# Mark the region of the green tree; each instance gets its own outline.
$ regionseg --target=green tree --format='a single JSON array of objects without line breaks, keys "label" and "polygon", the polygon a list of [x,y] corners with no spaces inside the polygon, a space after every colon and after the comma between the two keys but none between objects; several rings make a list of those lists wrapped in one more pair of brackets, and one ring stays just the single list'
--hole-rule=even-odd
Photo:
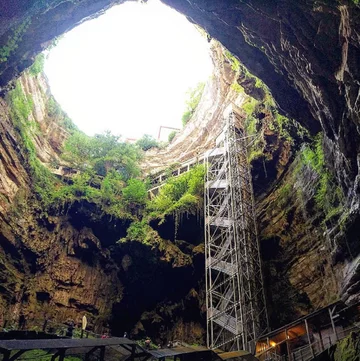
[{"label": "green tree", "polygon": [[103,180],[101,184],[101,192],[103,200],[107,203],[111,203],[116,200],[116,201],[120,201],[122,197],[122,190],[124,186],[124,183],[120,174],[114,170],[110,170],[107,174],[106,176]]},{"label": "green tree", "polygon": [[84,171],[89,164],[89,161],[91,157],[91,138],[83,133],[81,132],[76,132],[70,136],[66,141],[64,145],[63,152],[63,156],[64,160],[68,161],[73,167],[80,170],[80,171]]},{"label": "green tree", "polygon": [[139,149],[135,146],[121,141],[121,137],[113,135],[109,132],[102,134],[98,134],[93,137],[89,137],[83,133],[75,131],[68,139],[65,143],[63,156],[70,164],[81,171],[92,169],[97,175],[105,177],[111,169],[119,173],[123,180],[127,180],[134,177],[138,176],[140,172],[138,165],[141,155]]},{"label": "green tree", "polygon": [[135,143],[143,150],[146,151],[150,149],[155,147],[159,147],[159,146],[158,142],[150,135],[146,134]]}]

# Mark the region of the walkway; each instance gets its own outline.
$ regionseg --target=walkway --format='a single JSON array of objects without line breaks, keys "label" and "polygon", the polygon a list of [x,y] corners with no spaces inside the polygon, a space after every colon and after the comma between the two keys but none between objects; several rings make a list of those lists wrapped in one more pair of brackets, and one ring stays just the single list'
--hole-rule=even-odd
[{"label": "walkway", "polygon": [[85,361],[89,360],[90,355],[96,351],[100,350],[100,361],[105,361],[105,355],[106,347],[115,346],[123,348],[130,360],[141,359],[139,360],[144,361],[151,357],[151,355],[143,350],[136,342],[125,338],[88,339],[68,339],[60,338],[58,339],[48,339],[26,340],[0,340],[0,352],[3,356],[3,361],[13,361],[18,359],[22,355],[28,351],[35,350],[53,350],[53,355],[51,359],[53,361],[58,359],[60,361],[64,360],[67,351],[70,351],[76,349],[85,349]]},{"label": "walkway", "polygon": [[355,331],[360,332],[360,303],[355,305],[347,306],[340,302],[336,302],[310,314],[302,317],[289,324],[271,332],[261,337],[257,343],[257,357],[262,361],[268,360],[285,361],[309,361],[342,339],[348,336],[351,332]]},{"label": "walkway", "polygon": [[158,193],[160,188],[164,185],[169,177],[177,177],[182,174],[186,173],[195,166],[201,163],[202,164],[204,160],[204,155],[191,159],[175,167],[169,172],[164,171],[159,174],[155,176],[151,177],[151,188],[148,192],[151,198],[155,197]]}]

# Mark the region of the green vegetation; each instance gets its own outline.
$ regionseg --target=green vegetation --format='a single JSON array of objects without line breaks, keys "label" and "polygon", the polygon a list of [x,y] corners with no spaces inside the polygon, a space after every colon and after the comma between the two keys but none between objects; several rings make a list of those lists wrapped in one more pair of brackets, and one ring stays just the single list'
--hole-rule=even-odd
[{"label": "green vegetation", "polygon": [[[269,92],[268,88],[267,87],[262,81],[262,80],[250,73],[246,67],[242,64],[240,62],[232,53],[227,50],[225,52],[225,56],[230,63],[231,63],[231,69],[237,73],[241,74],[241,77],[245,79],[247,82],[252,81],[253,81],[255,87],[263,89],[265,92]],[[234,90],[235,90],[240,93],[244,91],[243,87],[236,82],[232,85],[232,86]]]},{"label": "green vegetation", "polygon": [[78,130],[77,126],[76,126],[55,100],[53,96],[49,96],[46,107],[47,112],[49,117],[51,117],[56,118],[57,122],[65,129],[69,132],[73,133]]},{"label": "green vegetation", "polygon": [[29,69],[29,73],[33,76],[37,76],[39,74],[43,72],[45,58],[44,54],[39,54],[35,59],[34,63],[33,64]]},{"label": "green vegetation", "polygon": [[[160,189],[159,193],[156,197],[149,201],[145,197],[147,193],[145,189],[141,186],[140,182],[133,182],[123,189],[124,196],[127,200],[129,204],[134,204],[134,196],[138,195],[139,197],[135,202],[138,211],[136,217],[127,230],[127,236],[118,242],[121,243],[132,241],[137,241],[149,246],[154,243],[159,243],[159,247],[166,247],[156,231],[151,228],[149,224],[151,220],[159,220],[160,224],[164,222],[166,216],[170,215],[174,216],[175,224],[175,237],[179,223],[179,217],[183,214],[196,214],[202,208],[203,202],[204,175],[205,171],[204,165],[198,165],[188,172],[176,177],[170,177]],[[134,214],[134,209],[131,213]]]},{"label": "green vegetation", "polygon": [[[305,135],[304,129],[293,120],[279,113],[276,103],[271,94],[267,86],[258,78],[250,73],[245,66],[241,64],[237,58],[228,51],[225,51],[225,57],[231,64],[232,69],[237,73],[237,79],[230,87],[239,94],[244,94],[245,98],[242,108],[246,114],[246,119],[245,124],[247,135],[253,137],[251,141],[251,146],[249,147],[248,156],[250,162],[261,157],[265,160],[267,156],[271,157],[270,153],[265,151],[266,141],[264,134],[272,132],[280,136],[281,139],[293,145],[294,140],[290,133],[291,128],[296,127],[298,130],[297,134],[301,136]],[[241,84],[246,84],[246,91]],[[257,96],[255,99],[252,95]]]},{"label": "green vegetation", "polygon": [[342,190],[336,185],[332,175],[330,173],[325,164],[325,160],[323,148],[323,137],[321,132],[315,138],[313,144],[310,145],[303,148],[301,155],[303,164],[308,166],[317,173],[319,179],[316,186],[315,195],[315,201],[317,208],[321,211],[323,211],[326,217],[325,220],[326,221],[340,214],[343,208],[342,203],[344,196]]},{"label": "green vegetation", "polygon": [[341,340],[336,344],[332,347],[333,359],[335,361],[358,361],[360,353],[360,332],[351,332],[348,336]]},{"label": "green vegetation", "polygon": [[252,116],[255,110],[255,108],[258,103],[258,101],[253,98],[249,97],[245,102],[242,107],[242,108],[246,113],[248,116]]},{"label": "green vegetation", "polygon": [[157,147],[157,148],[159,147],[159,143],[150,135],[145,134],[142,138],[137,141],[136,144],[144,151],[146,151],[152,148]]},{"label": "green vegetation", "polygon": [[235,81],[231,86],[232,89],[238,93],[244,93],[244,90],[242,86],[240,85]]},{"label": "green vegetation", "polygon": [[[28,351],[18,358],[18,360],[32,360],[47,361],[51,361],[53,354],[47,351],[43,350],[30,350],[32,351]],[[72,356],[67,356],[63,359],[66,361],[80,361],[82,360],[81,356],[80,358]]]},{"label": "green vegetation", "polygon": [[205,168],[203,165],[199,165],[187,172],[177,177],[169,178],[164,186],[160,190],[158,195],[154,199],[150,201],[147,208],[150,213],[151,218],[156,218],[164,220],[165,216],[168,215],[178,213],[186,213],[195,214],[202,206],[204,179]]},{"label": "green vegetation", "polygon": [[16,84],[15,89],[8,93],[8,100],[11,105],[11,119],[12,117],[16,129],[19,133],[23,147],[25,150],[27,157],[26,166],[28,167],[30,175],[32,179],[34,191],[35,191],[41,200],[47,203],[54,190],[54,178],[47,168],[43,166],[37,157],[35,147],[32,141],[32,137],[35,129],[37,129],[35,121],[30,120],[29,118],[33,108],[33,102],[23,91],[19,80]]},{"label": "green vegetation", "polygon": [[[35,121],[31,120],[30,116],[33,106],[32,100],[24,93],[20,82],[18,81],[14,90],[8,93],[8,101],[11,107],[11,116],[26,153],[26,163],[32,182],[32,187],[36,200],[40,202],[41,208],[44,212],[52,208],[70,204],[77,200],[84,200],[96,203],[103,212],[114,216],[133,219],[137,209],[145,204],[147,199],[146,184],[136,179],[140,174],[138,164],[141,157],[140,149],[136,146],[122,142],[120,137],[107,133],[89,137],[73,128],[73,132],[64,144],[63,158],[77,173],[66,182],[56,179],[48,169],[38,159],[33,141],[38,129]],[[48,104],[53,104],[47,112],[56,117],[60,114],[61,110],[52,99]]]},{"label": "green vegetation", "polygon": [[226,58],[230,61],[232,70],[234,70],[236,72],[240,71],[241,66],[239,61],[231,52],[226,50],[225,53]]},{"label": "green vegetation", "polygon": [[140,175],[140,171],[137,165],[141,157],[138,148],[133,145],[120,141],[120,137],[107,132],[90,137],[79,131],[72,134],[65,143],[63,157],[72,167],[82,172],[93,173],[99,176],[106,176],[110,170],[114,170],[119,174],[121,179],[125,181]]},{"label": "green vegetation", "polygon": [[144,244],[148,244],[147,239],[149,235],[152,231],[152,229],[149,225],[145,218],[141,221],[136,221],[132,223],[131,224],[127,230],[127,235],[125,239],[121,239],[120,242],[121,243],[128,241],[128,240],[140,242]]},{"label": "green vegetation", "polygon": [[18,26],[12,30],[12,35],[9,36],[7,42],[4,46],[0,47],[0,63],[5,62],[6,62],[11,54],[18,48],[19,44],[21,41],[24,34],[30,25],[31,23],[31,17],[29,16]]},{"label": "green vegetation", "polygon": [[173,140],[177,133],[176,131],[173,131],[169,134],[168,139],[169,143]]},{"label": "green vegetation", "polygon": [[191,89],[187,92],[188,98],[186,102],[186,109],[182,117],[182,122],[183,126],[185,126],[191,118],[193,115],[201,99],[204,90],[205,84],[206,83],[200,83],[193,89]]},{"label": "green vegetation", "polygon": [[313,169],[319,174],[321,174],[324,170],[325,164],[324,159],[324,155],[322,143],[323,141],[322,135],[320,132],[315,138],[315,139],[314,143],[312,147],[308,146],[303,149],[302,154],[303,159],[304,163],[308,165]]},{"label": "green vegetation", "polygon": [[146,184],[135,178],[141,174],[137,164],[140,159],[140,153],[138,147],[127,143],[121,142],[119,137],[108,132],[89,137],[82,133],[76,132],[65,141],[63,157],[78,173],[72,179],[72,184],[63,184],[54,191],[51,204],[64,204],[83,199],[89,202],[96,203],[103,212],[120,218],[133,219],[141,207],[145,205],[147,197]]},{"label": "green vegetation", "polygon": [[126,187],[122,189],[122,193],[124,200],[126,204],[133,208],[136,207],[144,206],[146,204],[147,196],[147,188],[148,188],[144,182],[140,180],[136,179],[130,179],[127,186]]}]

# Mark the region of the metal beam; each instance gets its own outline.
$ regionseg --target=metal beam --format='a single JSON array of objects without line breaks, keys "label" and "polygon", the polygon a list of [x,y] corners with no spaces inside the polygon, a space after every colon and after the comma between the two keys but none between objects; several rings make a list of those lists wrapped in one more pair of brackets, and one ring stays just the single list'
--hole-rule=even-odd
[{"label": "metal beam", "polygon": [[103,347],[100,347],[100,361],[104,361],[105,359],[105,346],[101,346]]},{"label": "metal beam", "polygon": [[90,357],[93,353],[99,349],[99,347],[93,347],[91,350],[86,353],[85,357],[85,361],[89,361]]},{"label": "metal beam", "polygon": [[63,361],[65,357],[66,349],[61,349],[59,350],[52,356],[51,361],[55,361],[57,357],[59,361]]}]

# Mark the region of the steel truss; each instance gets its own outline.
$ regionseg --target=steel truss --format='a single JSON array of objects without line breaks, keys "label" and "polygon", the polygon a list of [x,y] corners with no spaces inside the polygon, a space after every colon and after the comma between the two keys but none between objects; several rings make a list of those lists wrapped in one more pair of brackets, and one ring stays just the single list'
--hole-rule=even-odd
[{"label": "steel truss", "polygon": [[225,120],[226,122],[222,140],[218,147],[206,153],[204,159],[207,169],[205,181],[205,236],[206,258],[206,294],[207,316],[207,337],[208,347],[212,349],[221,348],[226,351],[239,350],[243,349],[254,353],[256,340],[266,330],[268,325],[262,274],[253,195],[252,181],[247,154],[247,139],[240,117],[232,108]]}]

